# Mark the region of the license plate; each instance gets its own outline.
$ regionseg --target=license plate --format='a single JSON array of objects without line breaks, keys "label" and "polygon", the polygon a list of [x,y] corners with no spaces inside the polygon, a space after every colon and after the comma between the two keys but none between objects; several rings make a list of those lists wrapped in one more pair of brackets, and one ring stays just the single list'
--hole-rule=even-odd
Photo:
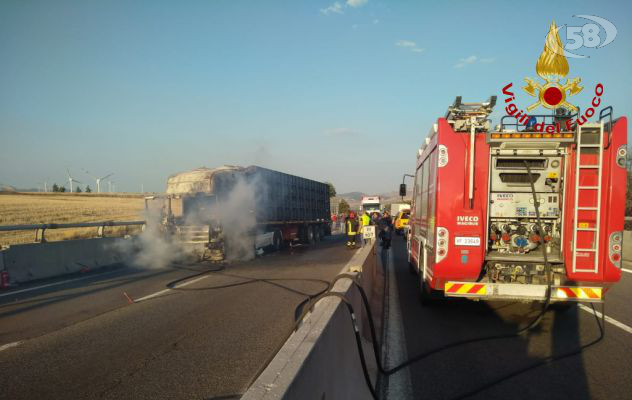
[{"label": "license plate", "polygon": [[480,246],[481,241],[479,237],[455,237],[455,245],[458,246]]}]

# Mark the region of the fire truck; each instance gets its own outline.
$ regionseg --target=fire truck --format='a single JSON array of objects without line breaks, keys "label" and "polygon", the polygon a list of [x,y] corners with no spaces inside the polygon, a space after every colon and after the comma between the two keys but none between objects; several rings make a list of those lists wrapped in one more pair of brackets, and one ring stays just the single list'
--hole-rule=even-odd
[{"label": "fire truck", "polygon": [[[598,121],[572,125],[565,123],[572,115],[561,113],[531,116],[542,124],[572,129],[540,131],[523,126],[514,117],[504,116],[497,128],[491,129],[489,116],[495,104],[495,96],[482,103],[463,103],[459,96],[445,115],[436,121],[418,152],[407,244],[408,258],[412,269],[417,272],[422,302],[450,296],[490,300],[563,301],[583,301],[602,302],[608,287],[621,279],[626,177],[627,121],[626,117],[614,118],[612,107],[601,109]],[[405,193],[406,185],[402,184],[399,191]]]}]

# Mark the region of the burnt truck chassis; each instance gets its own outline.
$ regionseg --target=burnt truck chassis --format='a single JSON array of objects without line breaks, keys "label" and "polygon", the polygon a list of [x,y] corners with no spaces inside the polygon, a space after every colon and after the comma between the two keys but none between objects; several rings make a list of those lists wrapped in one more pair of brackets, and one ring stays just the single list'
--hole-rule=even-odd
[{"label": "burnt truck chassis", "polygon": [[[172,240],[178,242],[187,248],[187,253],[196,256],[199,261],[224,262],[235,246],[231,250],[231,241],[238,240],[227,233],[231,229],[224,229],[222,219],[226,207],[221,206],[235,200],[230,195],[240,181],[251,191],[252,201],[242,209],[231,212],[249,214],[253,221],[246,229],[239,232],[240,240],[245,236],[252,241],[255,251],[262,249],[277,251],[285,244],[300,242],[309,244],[322,240],[324,236],[331,234],[329,203],[329,190],[327,184],[255,166],[245,168],[239,167],[222,167],[214,170],[202,168],[190,172],[212,181],[206,186],[198,186],[197,191],[191,190],[187,193],[172,193],[165,195],[147,197],[145,201],[146,212],[149,220],[159,222],[161,231]],[[159,212],[149,206],[153,200],[162,200]],[[172,182],[185,173],[175,175],[169,178],[168,193]]]}]

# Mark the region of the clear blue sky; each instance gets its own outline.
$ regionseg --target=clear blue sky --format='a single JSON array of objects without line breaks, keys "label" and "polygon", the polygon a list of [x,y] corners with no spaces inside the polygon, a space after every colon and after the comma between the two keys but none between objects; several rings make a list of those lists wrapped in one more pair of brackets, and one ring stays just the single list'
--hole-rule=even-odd
[{"label": "clear blue sky", "polygon": [[[81,181],[90,182],[82,169],[101,175],[112,172],[118,190],[138,191],[142,182],[146,190],[163,191],[168,174],[204,165],[211,167],[223,164],[259,165],[335,184],[339,192],[360,191],[377,193],[395,190],[403,173],[413,171],[416,151],[435,119],[442,115],[458,94],[466,101],[478,101],[497,94],[508,81],[518,86],[527,75],[536,79],[535,66],[552,18],[559,24],[580,25],[589,22],[572,15],[587,14],[602,16],[615,24],[619,32],[614,42],[600,49],[579,49],[591,58],[569,60],[571,77],[581,76],[586,87],[576,101],[583,107],[598,80],[605,85],[604,102],[614,106],[616,115],[632,115],[632,34],[629,20],[632,15],[630,2],[546,1],[515,2],[459,1],[440,2],[356,0],[294,1],[6,1],[0,3],[0,182],[21,187],[34,187],[46,178],[64,184],[66,167]],[[523,91],[518,102],[524,107],[532,101]]]}]

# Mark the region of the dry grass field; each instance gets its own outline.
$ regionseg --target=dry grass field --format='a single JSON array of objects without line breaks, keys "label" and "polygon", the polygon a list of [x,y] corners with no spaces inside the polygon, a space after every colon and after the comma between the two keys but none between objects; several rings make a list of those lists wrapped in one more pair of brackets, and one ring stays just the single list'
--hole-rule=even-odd
[{"label": "dry grass field", "polygon": [[[47,193],[0,193],[0,225],[11,225],[49,223],[56,223],[141,220],[143,219],[144,201],[142,197],[137,196],[57,194]],[[97,228],[73,228],[69,229],[47,229],[45,235],[47,241],[54,241],[93,237],[97,234]],[[8,245],[22,243],[29,243],[35,241],[35,229],[30,231],[0,232],[0,245]],[[111,227],[106,229],[106,236],[117,236],[139,232],[140,227]]]}]

